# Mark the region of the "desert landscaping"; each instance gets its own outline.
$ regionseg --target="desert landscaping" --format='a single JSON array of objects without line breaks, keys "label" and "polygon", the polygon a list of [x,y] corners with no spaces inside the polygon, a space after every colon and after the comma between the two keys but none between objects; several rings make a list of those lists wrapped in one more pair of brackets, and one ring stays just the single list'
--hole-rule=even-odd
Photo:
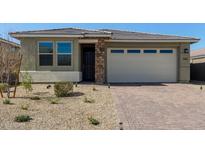
[{"label": "desert landscaping", "polygon": [[[30,129],[57,130],[55,129],[65,130],[70,129],[79,130],[86,129],[84,130],[93,129],[91,130],[99,129],[97,130],[106,129],[118,129],[118,121],[113,101],[111,95],[110,89],[106,86],[100,85],[85,84],[73,85],[73,92],[69,96],[65,97],[57,97],[54,93],[54,84],[32,84],[32,92],[26,92],[22,85],[17,87],[16,98],[9,98],[8,103],[6,98],[0,98],[0,129],[17,129],[21,130],[24,129],[28,130]],[[21,118],[19,122],[17,118],[18,116],[29,116],[28,121],[22,123]]]}]

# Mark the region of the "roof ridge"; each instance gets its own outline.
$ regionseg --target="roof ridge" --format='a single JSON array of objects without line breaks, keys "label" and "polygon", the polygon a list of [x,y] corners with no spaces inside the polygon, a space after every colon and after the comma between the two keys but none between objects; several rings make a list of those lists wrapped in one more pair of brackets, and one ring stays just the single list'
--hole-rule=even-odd
[{"label": "roof ridge", "polygon": [[123,32],[123,31],[126,32],[137,33],[148,34],[157,35],[166,36],[170,36],[183,37],[187,38],[191,39],[190,38],[194,39],[198,39],[197,40],[201,38],[197,38],[188,36],[182,36],[171,34],[164,34],[156,33],[148,32],[134,31],[127,30],[117,29],[104,29],[107,30],[115,30]]},{"label": "roof ridge", "polygon": [[76,27],[71,29],[85,30],[90,31],[99,32],[110,33],[108,34],[112,33],[107,31],[102,31],[98,29],[92,29],[78,28]]}]

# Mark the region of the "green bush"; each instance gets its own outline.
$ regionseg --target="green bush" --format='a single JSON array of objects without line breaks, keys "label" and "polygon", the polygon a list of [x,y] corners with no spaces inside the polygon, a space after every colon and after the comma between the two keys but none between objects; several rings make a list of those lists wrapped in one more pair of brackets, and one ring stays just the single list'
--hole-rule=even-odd
[{"label": "green bush", "polygon": [[31,75],[27,72],[26,72],[22,74],[22,83],[21,84],[26,91],[26,93],[31,92],[33,90],[32,85],[32,79]]},{"label": "green bush", "polygon": [[8,104],[12,104],[10,100],[11,99],[4,99],[3,102],[3,104],[10,105]]},{"label": "green bush", "polygon": [[20,116],[16,116],[15,119],[16,122],[27,122],[33,119],[28,115],[18,115]]},{"label": "green bush", "polygon": [[90,123],[90,124],[95,125],[99,125],[100,123],[98,120],[92,117],[89,117],[88,119]]},{"label": "green bush", "polygon": [[34,96],[29,98],[32,100],[40,100],[40,97],[38,96]]},{"label": "green bush", "polygon": [[73,83],[71,82],[57,82],[56,84],[55,82],[54,89],[55,95],[58,97],[65,97],[69,96],[69,94],[73,92]]}]

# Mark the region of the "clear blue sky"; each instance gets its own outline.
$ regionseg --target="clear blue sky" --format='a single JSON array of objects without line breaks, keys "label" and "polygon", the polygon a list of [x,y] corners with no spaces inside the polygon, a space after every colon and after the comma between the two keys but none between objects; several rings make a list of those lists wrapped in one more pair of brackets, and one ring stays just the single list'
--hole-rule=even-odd
[{"label": "clear blue sky", "polygon": [[113,24],[109,23],[96,23],[98,24],[92,23],[85,23],[81,24],[77,23],[73,24],[69,23],[50,23],[46,24],[38,23],[32,23],[26,24],[28,23],[14,24],[5,24],[1,23],[0,26],[0,37],[1,37],[15,41],[8,36],[8,32],[18,31],[33,30],[43,29],[62,28],[71,27],[84,28],[91,29],[106,28],[127,30],[136,31],[149,32],[153,33],[170,34],[176,35],[187,36],[196,37],[201,39],[199,43],[193,44],[191,47],[193,50],[203,48],[205,48],[205,24],[154,24],[150,24],[152,23],[146,24],[142,24],[138,23],[134,24],[134,23],[125,24],[117,23]]}]

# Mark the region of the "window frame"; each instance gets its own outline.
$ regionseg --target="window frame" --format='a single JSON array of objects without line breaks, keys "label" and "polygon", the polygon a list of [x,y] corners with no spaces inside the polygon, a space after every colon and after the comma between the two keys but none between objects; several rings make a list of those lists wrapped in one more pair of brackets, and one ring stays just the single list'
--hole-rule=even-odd
[{"label": "window frame", "polygon": [[[129,54],[141,54],[142,53],[142,49],[140,48],[128,48],[127,50],[126,48],[126,53]],[[129,49],[131,51],[135,51],[133,50],[138,51],[140,52],[137,52],[129,53]]]},{"label": "window frame", "polygon": [[[38,41],[38,65],[41,67],[47,67],[54,66],[54,54],[55,50],[53,49],[55,49],[54,44],[55,46],[55,42],[53,41]],[[53,52],[51,53],[40,53],[40,49],[39,51],[40,47],[39,44],[41,43],[52,43]],[[40,65],[40,55],[52,55],[52,65]]]},{"label": "window frame", "polygon": [[[55,43],[56,47],[56,51],[55,49],[56,55],[56,66],[63,67],[71,67],[72,66],[72,62],[73,48],[73,41],[56,41]],[[58,53],[58,43],[70,43],[71,45],[71,53]],[[58,55],[70,55],[71,57],[71,64],[69,65],[58,65]]]},{"label": "window frame", "polygon": [[[110,52],[112,54],[125,54],[126,50],[124,49],[111,49]],[[112,50],[117,50],[118,51],[122,50],[124,52],[117,52],[119,53],[115,52],[117,53],[112,53]]]},{"label": "window frame", "polygon": [[[148,49],[144,48],[142,50],[143,52],[141,53],[146,54],[155,54],[160,53],[158,51],[160,50],[157,48],[146,48]],[[157,52],[151,53],[146,53],[145,50],[155,50]]]},{"label": "window frame", "polygon": [[[167,48],[165,49],[161,49],[160,47],[159,51],[159,54],[174,54],[175,53],[175,49],[170,49],[172,48],[168,49]],[[172,53],[161,53],[160,51],[163,50],[172,50]]]}]

